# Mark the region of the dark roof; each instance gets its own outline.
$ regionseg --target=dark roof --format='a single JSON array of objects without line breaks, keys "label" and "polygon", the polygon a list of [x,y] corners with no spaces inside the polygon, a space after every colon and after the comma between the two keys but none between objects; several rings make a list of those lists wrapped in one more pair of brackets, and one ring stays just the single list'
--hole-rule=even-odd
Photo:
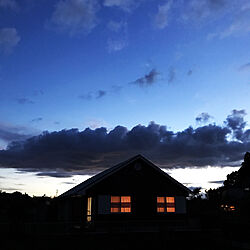
[{"label": "dark roof", "polygon": [[125,167],[129,164],[136,160],[141,159],[142,160],[162,174],[172,182],[179,186],[181,188],[187,193],[191,193],[191,190],[190,190],[182,184],[177,181],[158,167],[141,155],[137,155],[133,157],[114,166],[101,172],[81,183],[69,190],[59,196],[59,198],[62,198],[70,196],[84,195],[86,190],[107,177],[121,169]]}]

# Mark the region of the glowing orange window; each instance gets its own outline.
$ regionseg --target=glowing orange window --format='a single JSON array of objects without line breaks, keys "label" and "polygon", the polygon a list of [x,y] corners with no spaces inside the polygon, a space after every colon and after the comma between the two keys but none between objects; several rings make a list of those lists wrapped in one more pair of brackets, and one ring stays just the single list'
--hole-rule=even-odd
[{"label": "glowing orange window", "polygon": [[157,197],[157,212],[160,213],[165,213],[163,212],[171,213],[175,212],[175,198],[173,197]]},{"label": "glowing orange window", "polygon": [[131,196],[111,196],[111,213],[120,213],[118,212],[125,213],[130,213],[131,211]]}]

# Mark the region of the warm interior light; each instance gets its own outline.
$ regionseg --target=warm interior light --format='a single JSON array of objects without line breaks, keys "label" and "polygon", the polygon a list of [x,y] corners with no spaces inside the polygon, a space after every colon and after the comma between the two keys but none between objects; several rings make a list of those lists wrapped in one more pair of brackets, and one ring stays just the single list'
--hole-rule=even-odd
[{"label": "warm interior light", "polygon": [[87,202],[87,220],[89,223],[92,219],[92,197],[88,197]]},{"label": "warm interior light", "polygon": [[175,212],[175,197],[157,197],[157,212],[160,213],[165,213],[163,212],[171,213]]},{"label": "warm interior light", "polygon": [[157,197],[157,203],[165,203],[165,201],[164,197]]},{"label": "warm interior light", "polygon": [[131,211],[131,196],[111,196],[111,213],[120,213],[118,212],[125,213],[130,213]]},{"label": "warm interior light", "polygon": [[111,196],[111,203],[120,203],[120,196]]},{"label": "warm interior light", "polygon": [[131,201],[131,197],[129,196],[121,196],[121,203],[130,203]]},{"label": "warm interior light", "polygon": [[174,203],[175,201],[174,197],[166,197],[166,202],[169,203]]}]

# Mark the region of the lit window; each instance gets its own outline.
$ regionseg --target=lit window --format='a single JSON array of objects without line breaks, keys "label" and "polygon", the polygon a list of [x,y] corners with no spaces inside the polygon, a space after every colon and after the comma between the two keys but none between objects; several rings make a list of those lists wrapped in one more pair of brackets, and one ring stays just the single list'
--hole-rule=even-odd
[{"label": "lit window", "polygon": [[229,212],[237,210],[236,209],[234,205],[221,205],[221,207],[224,211]]},{"label": "lit window", "polygon": [[92,197],[88,197],[87,202],[87,222],[91,222],[92,218],[91,219],[92,213]]},{"label": "lit window", "polygon": [[131,211],[131,196],[111,196],[111,213],[130,213]]},{"label": "lit window", "polygon": [[175,198],[173,197],[157,197],[157,212],[160,213],[165,213],[163,212],[171,213],[175,212]]}]

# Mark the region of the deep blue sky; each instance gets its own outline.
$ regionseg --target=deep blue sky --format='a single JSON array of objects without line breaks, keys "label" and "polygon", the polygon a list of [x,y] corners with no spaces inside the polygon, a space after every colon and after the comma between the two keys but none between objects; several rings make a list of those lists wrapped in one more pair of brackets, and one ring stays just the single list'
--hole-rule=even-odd
[{"label": "deep blue sky", "polygon": [[[216,124],[220,127],[228,126],[233,129],[226,118],[231,115],[237,121],[241,121],[242,131],[248,128],[250,100],[250,1],[244,0],[90,0],[0,0],[0,149],[5,149],[11,141],[24,140],[45,130],[50,132],[74,128],[79,129],[105,127],[110,131],[120,124],[129,130],[139,124],[147,126],[151,121],[165,126],[173,132],[183,131],[190,126],[196,128],[210,124]],[[234,133],[226,135],[226,139],[244,140]],[[6,161],[0,165],[6,167]]]}]

